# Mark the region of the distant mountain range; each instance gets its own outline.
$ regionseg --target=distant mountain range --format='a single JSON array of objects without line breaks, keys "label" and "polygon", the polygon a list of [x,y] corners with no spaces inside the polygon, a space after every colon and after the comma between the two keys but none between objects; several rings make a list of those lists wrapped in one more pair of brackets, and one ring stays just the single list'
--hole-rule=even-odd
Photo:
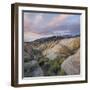
[{"label": "distant mountain range", "polygon": [[68,38],[80,37],[80,34],[76,34],[78,35],[64,35],[60,36],[62,35],[58,36],[60,35],[55,36],[51,36],[43,38],[38,39],[31,41],[24,41],[27,42],[39,42],[37,41],[42,42],[52,40],[56,40]]},{"label": "distant mountain range", "polygon": [[33,41],[29,41],[33,43],[36,42],[41,42],[41,43],[50,41],[51,40],[55,40],[53,41],[58,40],[69,38],[80,37],[80,35],[66,35],[62,36],[54,36],[48,37],[37,39]]}]

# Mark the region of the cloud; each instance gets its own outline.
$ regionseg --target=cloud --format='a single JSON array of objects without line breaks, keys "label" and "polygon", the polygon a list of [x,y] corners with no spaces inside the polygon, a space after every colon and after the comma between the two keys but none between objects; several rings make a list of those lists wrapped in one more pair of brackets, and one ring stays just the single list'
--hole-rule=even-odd
[{"label": "cloud", "polygon": [[[25,33],[27,31],[34,31],[38,33],[38,32],[43,33],[47,33],[49,28],[50,31],[50,29],[54,30],[51,28],[54,28],[60,25],[61,24],[63,24],[61,23],[65,21],[65,19],[67,19],[69,15],[63,14],[61,16],[61,14],[52,18],[49,22],[48,21],[47,23],[44,17],[45,14],[41,13],[35,14],[37,13],[33,14],[35,13],[31,14],[32,13],[28,14],[30,13],[25,13],[24,18],[24,29]],[[46,22],[47,24],[46,26],[41,25]]]},{"label": "cloud", "polygon": [[38,24],[40,24],[43,20],[43,14],[39,13],[41,14],[36,15],[34,21],[34,25],[38,26]]},{"label": "cloud", "polygon": [[29,18],[31,14],[25,13],[24,16],[24,32],[28,32],[32,27],[33,24],[32,23]]},{"label": "cloud", "polygon": [[66,20],[69,16],[70,15],[63,14],[61,15],[59,15],[55,17],[48,23],[47,27],[54,27],[59,25]]},{"label": "cloud", "polygon": [[59,36],[62,35],[60,36],[66,35],[70,35],[71,34],[70,30],[57,30],[52,32],[54,36]]},{"label": "cloud", "polygon": [[64,31],[68,31],[69,30],[71,32],[76,32],[80,31],[80,21],[79,21],[75,23],[68,23],[70,24],[66,23],[65,23],[59,26],[55,27],[52,28],[52,32],[53,30]]},{"label": "cloud", "polygon": [[[53,32],[59,31],[60,33],[60,30],[63,34],[74,34],[78,32],[80,32],[80,18],[79,20],[80,16],[76,17],[75,15],[65,14],[61,14],[63,15],[59,15],[55,17],[47,24],[47,28],[44,28],[47,30],[44,32],[50,33],[50,31],[53,35]],[[64,32],[62,32],[62,31],[63,31]],[[68,32],[69,33],[67,33],[67,32]]]},{"label": "cloud", "polygon": [[40,34],[33,32],[29,32],[31,31],[27,32],[24,32],[24,41],[30,41],[31,39],[31,41],[36,39],[41,36]]},{"label": "cloud", "polygon": [[[28,14],[28,13],[26,13],[24,14],[24,30],[26,33],[27,31],[32,31],[35,30],[36,31],[38,28],[41,28],[39,27],[40,25],[43,22],[43,14],[40,13],[40,14],[35,15],[35,14]],[[33,16],[34,15],[34,16]]]},{"label": "cloud", "polygon": [[[59,14],[61,15],[56,16],[58,15],[55,16],[49,21],[44,29],[44,32],[42,32],[46,34],[51,32],[52,34],[53,30],[56,30],[58,26],[59,28],[63,23],[65,27],[65,25],[64,22],[69,19],[67,18],[71,16],[67,14]],[[57,29],[60,30],[60,28]]]},{"label": "cloud", "polygon": [[42,38],[54,36],[51,34],[47,34],[49,35],[44,34],[40,34],[33,32],[29,32],[31,31],[27,32],[24,32],[24,42],[34,41],[34,40]]}]

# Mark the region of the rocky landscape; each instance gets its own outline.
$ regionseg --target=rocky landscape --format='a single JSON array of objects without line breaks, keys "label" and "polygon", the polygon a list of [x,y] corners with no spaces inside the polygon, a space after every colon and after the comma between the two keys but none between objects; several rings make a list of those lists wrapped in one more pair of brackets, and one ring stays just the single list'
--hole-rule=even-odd
[{"label": "rocky landscape", "polygon": [[30,77],[47,76],[54,76],[71,75],[75,75],[80,74],[80,36],[66,36],[68,37],[52,36],[54,37],[43,38],[30,42],[24,42],[24,77]]}]

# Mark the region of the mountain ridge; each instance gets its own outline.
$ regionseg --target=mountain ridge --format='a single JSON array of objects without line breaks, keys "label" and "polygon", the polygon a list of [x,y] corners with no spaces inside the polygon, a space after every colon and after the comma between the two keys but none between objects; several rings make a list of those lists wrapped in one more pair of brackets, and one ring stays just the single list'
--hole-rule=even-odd
[{"label": "mountain ridge", "polygon": [[80,37],[80,35],[66,35],[62,36],[52,36],[43,38],[37,39],[33,41],[27,41],[26,43],[32,42],[43,41],[47,41],[52,39],[55,40],[61,39],[70,38]]}]

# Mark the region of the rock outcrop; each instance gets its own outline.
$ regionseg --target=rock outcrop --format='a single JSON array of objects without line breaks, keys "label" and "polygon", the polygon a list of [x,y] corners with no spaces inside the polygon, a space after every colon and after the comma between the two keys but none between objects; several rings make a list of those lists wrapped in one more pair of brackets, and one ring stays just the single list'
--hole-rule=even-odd
[{"label": "rock outcrop", "polygon": [[35,76],[33,77],[38,76],[43,76],[43,72],[41,68],[36,60],[31,60],[33,61],[30,61],[26,63],[24,63],[24,77],[29,77],[32,76],[30,77]]},{"label": "rock outcrop", "polygon": [[66,74],[71,75],[80,74],[80,50],[79,50],[75,53],[77,54],[71,55],[73,56],[70,56],[65,60],[64,61],[61,66],[61,67],[65,72]]}]

